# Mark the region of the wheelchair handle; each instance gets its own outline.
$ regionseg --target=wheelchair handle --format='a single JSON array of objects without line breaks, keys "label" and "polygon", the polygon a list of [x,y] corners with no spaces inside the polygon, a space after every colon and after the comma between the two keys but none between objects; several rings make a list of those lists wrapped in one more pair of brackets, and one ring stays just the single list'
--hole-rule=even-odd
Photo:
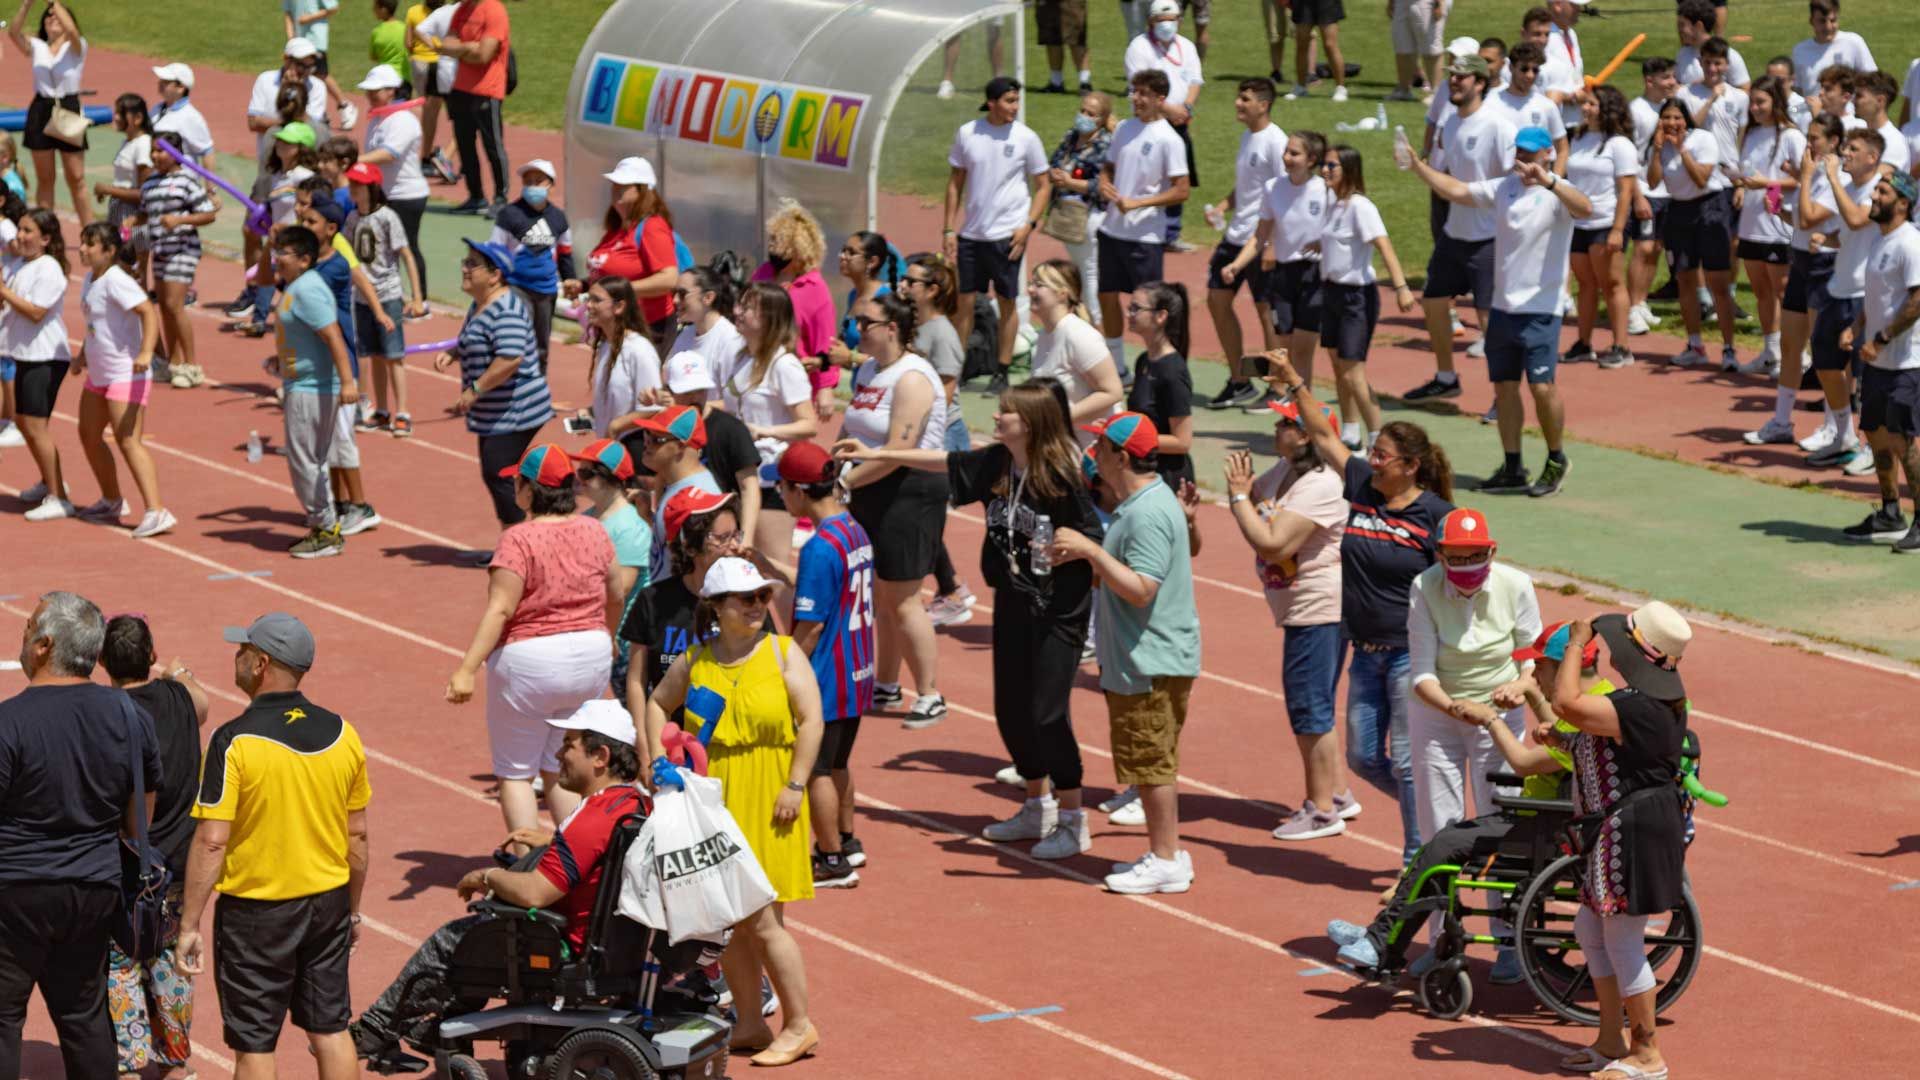
[{"label": "wheelchair handle", "polygon": [[1516,787],[1524,784],[1524,778],[1514,773],[1502,771],[1491,771],[1486,774],[1487,781],[1495,786]]},{"label": "wheelchair handle", "polygon": [[1507,796],[1495,793],[1492,800],[1496,806],[1505,809],[1531,811],[1558,814],[1567,814],[1572,812],[1571,802],[1564,800],[1538,799],[1517,796]]}]

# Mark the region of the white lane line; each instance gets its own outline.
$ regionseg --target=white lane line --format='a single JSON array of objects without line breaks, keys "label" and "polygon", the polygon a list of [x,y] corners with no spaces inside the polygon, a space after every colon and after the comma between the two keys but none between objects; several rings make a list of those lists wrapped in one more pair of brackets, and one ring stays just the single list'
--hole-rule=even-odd
[{"label": "white lane line", "polygon": [[1855,994],[1835,986],[1814,980],[1708,945],[1702,945],[1703,951],[1709,955],[1770,976],[1913,1023],[1920,1024],[1920,1014]]}]

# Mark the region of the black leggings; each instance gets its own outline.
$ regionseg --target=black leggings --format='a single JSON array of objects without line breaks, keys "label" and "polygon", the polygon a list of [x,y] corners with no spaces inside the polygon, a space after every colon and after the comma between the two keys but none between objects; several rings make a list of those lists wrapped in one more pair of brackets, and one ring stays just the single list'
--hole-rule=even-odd
[{"label": "black leggings", "polygon": [[1004,743],[1020,775],[1026,780],[1049,779],[1056,790],[1077,790],[1082,786],[1083,764],[1070,722],[1069,703],[1087,633],[1086,615],[1068,623],[1034,615],[1024,596],[1013,591],[995,590],[992,630],[992,660],[996,721]]},{"label": "black leggings", "polygon": [[526,514],[515,503],[515,481],[513,476],[501,477],[498,472],[518,463],[539,433],[539,427],[522,431],[495,435],[483,435],[478,438],[480,464],[482,475],[492,501],[496,517],[503,528],[524,521]]},{"label": "black leggings", "polygon": [[[1491,851],[1512,828],[1511,820],[1495,815],[1461,821],[1442,829],[1418,851],[1406,868],[1391,898],[1368,927],[1367,937],[1388,966],[1397,968],[1407,948],[1424,923],[1424,918],[1405,925],[1399,937],[1391,940],[1395,924],[1404,921],[1410,904],[1429,895],[1439,895],[1440,889],[1434,886],[1417,895],[1414,891],[1426,870],[1437,865],[1461,865],[1478,850]],[[1443,879],[1437,876],[1428,880],[1430,885],[1444,885]]]},{"label": "black leggings", "polygon": [[470,198],[477,201],[484,198],[478,149],[484,144],[487,164],[492,174],[496,199],[504,199],[510,189],[501,116],[502,100],[462,91],[451,91],[446,95],[447,107],[461,160],[460,164]]},{"label": "black leggings", "polygon": [[426,294],[428,279],[426,264],[420,242],[420,229],[428,199],[421,197],[417,199],[397,200],[389,199],[388,204],[401,220],[418,276],[422,295],[413,298],[423,304],[427,298]]},{"label": "black leggings", "polygon": [[956,570],[948,552],[943,536],[936,549],[933,571],[939,596],[949,596],[961,588]]},{"label": "black leggings", "polygon": [[530,312],[540,368],[543,376],[547,374],[549,363],[550,340],[557,299],[555,294],[541,294],[515,289],[514,293],[525,303]]}]

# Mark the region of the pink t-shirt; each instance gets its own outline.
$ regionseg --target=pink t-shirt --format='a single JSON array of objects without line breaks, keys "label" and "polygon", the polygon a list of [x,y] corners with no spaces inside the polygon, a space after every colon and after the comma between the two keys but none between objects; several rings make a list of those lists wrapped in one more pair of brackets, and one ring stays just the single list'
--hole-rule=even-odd
[{"label": "pink t-shirt", "polygon": [[1277,565],[1255,557],[1255,567],[1277,626],[1313,626],[1341,621],[1342,566],[1340,549],[1349,510],[1340,473],[1330,468],[1318,468],[1297,477],[1284,492],[1279,491],[1293,470],[1290,464],[1283,462],[1255,479],[1251,496],[1263,520],[1284,509],[1308,518],[1317,526],[1294,554]]},{"label": "pink t-shirt", "polygon": [[518,640],[606,628],[606,580],[615,552],[606,531],[597,520],[583,515],[559,519],[530,520],[509,527],[500,535],[490,567],[511,571],[525,582],[520,603],[507,622],[501,642],[502,646]]},{"label": "pink t-shirt", "polygon": [[[794,307],[796,338],[793,352],[803,360],[824,355],[834,342],[837,332],[834,302],[823,276],[816,268],[799,275],[784,286]],[[822,370],[809,372],[810,384],[816,389],[838,386],[840,375],[838,368],[824,366]],[[772,281],[776,276],[771,264],[763,263],[752,275],[752,281]]]}]

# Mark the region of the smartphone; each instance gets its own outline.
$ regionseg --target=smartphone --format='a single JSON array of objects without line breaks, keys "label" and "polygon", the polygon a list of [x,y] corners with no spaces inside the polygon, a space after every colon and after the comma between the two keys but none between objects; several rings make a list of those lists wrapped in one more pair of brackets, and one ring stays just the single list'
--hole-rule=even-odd
[{"label": "smartphone", "polygon": [[591,418],[573,415],[563,418],[563,428],[568,434],[577,435],[586,435],[592,433],[593,427]]},{"label": "smartphone", "polygon": [[1255,378],[1265,379],[1271,376],[1271,361],[1266,357],[1262,356],[1246,357],[1245,359],[1251,373]]}]

